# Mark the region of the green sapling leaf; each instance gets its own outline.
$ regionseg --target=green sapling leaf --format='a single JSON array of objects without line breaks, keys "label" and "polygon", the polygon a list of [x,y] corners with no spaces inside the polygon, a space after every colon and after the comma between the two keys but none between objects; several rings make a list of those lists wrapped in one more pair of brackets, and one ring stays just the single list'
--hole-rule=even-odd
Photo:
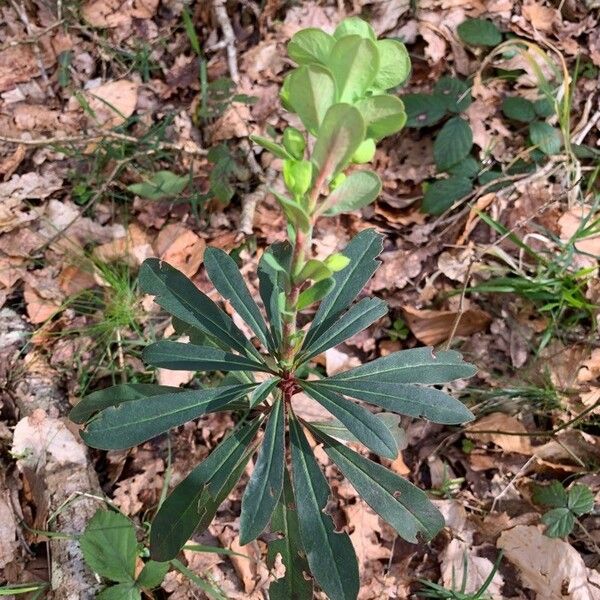
[{"label": "green sapling leaf", "polygon": [[331,193],[326,203],[327,209],[324,214],[331,216],[342,213],[357,210],[368,205],[376,199],[380,193],[382,186],[381,181],[378,175],[371,171],[354,171],[346,178],[344,182]]},{"label": "green sapling leaf", "polygon": [[300,160],[303,158],[306,146],[306,141],[304,136],[297,128],[289,126],[283,131],[283,145],[287,152],[295,159]]},{"label": "green sapling leaf", "polygon": [[250,136],[251,141],[271,152],[274,155],[279,158],[286,159],[291,157],[290,153],[286,149],[285,147],[269,139],[262,136],[254,135]]},{"label": "green sapling leaf", "polygon": [[329,278],[318,281],[299,294],[297,305],[297,310],[301,310],[321,300],[332,290],[335,285],[335,282],[333,278]]},{"label": "green sapling leaf", "polygon": [[376,45],[379,55],[379,68],[372,87],[383,90],[387,90],[398,86],[405,82],[409,75],[411,67],[410,58],[405,45],[397,40],[390,39],[376,40]]},{"label": "green sapling leaf", "polygon": [[366,135],[378,141],[399,131],[404,127],[407,121],[407,116],[402,100],[389,94],[383,94],[364,99],[355,104],[362,114],[367,130]]},{"label": "green sapling leaf", "polygon": [[335,42],[334,38],[320,29],[314,28],[308,28],[299,31],[293,36],[287,46],[288,55],[293,60],[300,65],[315,64],[326,65],[330,54]]},{"label": "green sapling leaf", "polygon": [[371,25],[359,17],[353,16],[354,17],[349,17],[340,22],[336,28],[334,34],[334,39],[339,39],[346,36],[355,35],[372,40],[376,40],[376,35]]}]

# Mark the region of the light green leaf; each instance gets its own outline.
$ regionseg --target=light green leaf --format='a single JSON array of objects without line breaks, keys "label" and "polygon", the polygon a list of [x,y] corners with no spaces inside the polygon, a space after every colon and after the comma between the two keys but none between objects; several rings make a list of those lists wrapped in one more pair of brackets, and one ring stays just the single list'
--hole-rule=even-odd
[{"label": "light green leaf", "polygon": [[333,104],[336,96],[335,83],[332,75],[326,68],[313,64],[302,66],[295,70],[286,78],[289,95],[289,101],[304,125],[313,134],[318,130],[328,110]]},{"label": "light green leaf", "polygon": [[331,277],[333,271],[326,266],[324,262],[316,259],[309,259],[305,264],[298,276],[298,281],[302,282],[310,279],[316,282]]},{"label": "light green leaf", "polygon": [[151,174],[148,179],[140,183],[129,185],[127,189],[131,192],[143,198],[154,200],[160,200],[174,197],[181,193],[190,182],[190,176],[180,176],[170,171],[164,170]]},{"label": "light green leaf", "polygon": [[355,236],[341,253],[350,259],[349,267],[333,275],[335,286],[332,291],[323,301],[317,311],[305,338],[304,344],[306,348],[311,344],[313,339],[321,335],[353,301],[371,277],[379,265],[377,258],[383,250],[383,237],[373,229],[365,229]]},{"label": "light green leaf", "polygon": [[294,35],[288,44],[287,49],[289,57],[300,65],[315,64],[326,65],[330,54],[335,42],[334,38],[320,29],[314,28],[307,28],[299,31]]},{"label": "light green leaf", "polygon": [[335,285],[335,280],[332,277],[318,281],[300,293],[295,307],[300,311],[321,300],[332,290]]},{"label": "light green leaf", "polygon": [[398,132],[404,127],[407,121],[407,117],[403,102],[398,97],[387,94],[383,94],[365,98],[356,104],[362,115],[367,128],[366,134],[368,138],[373,138],[379,140]]},{"label": "light green leaf", "polygon": [[392,459],[397,457],[398,451],[396,443],[387,426],[367,409],[357,403],[348,400],[336,392],[314,386],[305,380],[302,385],[306,393],[320,404],[335,417],[364,445],[373,452],[387,458]]},{"label": "light green leaf", "polygon": [[468,84],[464,81],[453,77],[445,76],[437,80],[434,89],[434,93],[443,99],[447,110],[454,113],[458,113],[466,111],[472,101],[471,95]]},{"label": "light green leaf", "polygon": [[101,591],[95,596],[96,600],[141,600],[141,593],[139,589],[134,586],[136,585],[132,582],[130,583],[120,583],[117,585],[107,587]]},{"label": "light green leaf", "polygon": [[528,123],[532,121],[536,118],[536,113],[534,104],[528,100],[519,96],[515,96],[513,97],[505,97],[502,103],[502,111],[507,118],[517,121]]},{"label": "light green leaf", "polygon": [[393,88],[401,84],[406,81],[410,73],[411,65],[409,55],[405,45],[397,40],[390,39],[376,40],[376,45],[380,58],[379,65],[379,69],[373,84],[375,88],[385,90]]},{"label": "light green leaf", "polygon": [[364,121],[357,108],[349,104],[340,103],[331,106],[327,112],[319,129],[312,157],[318,171],[317,178],[321,180],[329,180],[348,164],[352,156],[363,140],[366,132]]},{"label": "light green leaf", "polygon": [[466,157],[470,153],[473,143],[473,137],[471,127],[466,121],[459,117],[453,117],[445,123],[438,135],[434,143],[434,156],[436,164],[439,170],[443,171],[455,165]]},{"label": "light green leaf", "polygon": [[172,315],[184,322],[204,332],[220,347],[227,350],[233,348],[244,354],[258,355],[255,348],[233,322],[231,318],[195,286],[192,281],[179,271],[167,263],[155,258],[146,259],[140,268],[139,283],[144,292],[155,296],[155,301]]},{"label": "light green leaf", "polygon": [[276,199],[282,208],[288,221],[306,233],[310,228],[310,217],[301,204],[294,200],[288,198],[272,189],[270,191]]},{"label": "light green leaf", "polygon": [[568,490],[568,495],[567,506],[577,517],[592,512],[595,498],[591,489],[585,485],[581,484],[577,484]]},{"label": "light green leaf", "polygon": [[327,380],[348,381],[359,381],[374,380],[391,383],[413,383],[429,385],[445,383],[453,380],[472,377],[477,371],[476,367],[463,361],[461,354],[453,350],[441,351],[436,351],[431,347],[421,347],[393,353],[331,377]]},{"label": "light green leaf", "polygon": [[357,210],[372,203],[380,194],[382,185],[379,176],[371,171],[362,170],[353,172],[327,197],[327,205],[329,208],[323,213],[330,216]]},{"label": "light green leaf", "polygon": [[274,155],[279,158],[286,159],[291,158],[291,156],[282,145],[262,136],[254,135],[249,135],[252,142],[264,148],[269,151]]},{"label": "light green leaf", "polygon": [[70,420],[76,423],[83,423],[89,420],[95,413],[112,406],[117,406],[122,403],[158,395],[170,393],[178,393],[185,390],[176,387],[151,384],[121,384],[93,392],[80,400],[76,406],[72,408],[69,414]]},{"label": "light green leaf", "polygon": [[529,124],[529,134],[532,144],[536,145],[544,154],[549,155],[559,154],[562,146],[562,137],[560,131],[548,123],[541,121],[535,121]]},{"label": "light green leaf", "polygon": [[230,302],[234,309],[250,327],[264,346],[273,350],[274,346],[261,312],[251,295],[241,274],[234,260],[225,252],[218,248],[208,247],[204,255],[204,265],[209,278],[222,297]]},{"label": "light green leaf", "polygon": [[234,401],[246,395],[253,386],[251,383],[198,390],[188,390],[178,393],[169,393],[130,401],[118,406],[105,409],[89,423],[81,435],[85,442],[92,447],[106,450],[129,448],[155,437],[171,428],[181,425],[204,414],[224,410]]},{"label": "light green leaf", "polygon": [[319,336],[311,338],[309,345],[305,342],[297,360],[302,363],[307,361],[328,349],[338,345],[369,326],[387,313],[387,304],[378,298],[364,298],[352,307],[327,328]]},{"label": "light green leaf", "polygon": [[263,302],[268,317],[271,333],[277,346],[281,345],[282,330],[281,313],[279,307],[279,299],[285,290],[291,267],[292,248],[288,242],[281,242],[272,245],[264,252],[259,261],[258,267],[259,293]]},{"label": "light green leaf", "polygon": [[446,100],[442,97],[438,95],[418,94],[407,94],[402,97],[405,111],[407,115],[407,126],[418,128],[434,125],[442,119],[446,113]]},{"label": "light green leaf", "polygon": [[123,514],[112,510],[99,509],[89,521],[79,541],[84,558],[88,566],[96,573],[112,581],[133,583],[135,574],[135,568],[137,552],[137,543],[134,526],[130,520]]},{"label": "light green leaf", "polygon": [[144,566],[136,581],[137,585],[147,590],[151,590],[160,586],[170,567],[170,562],[158,562],[150,559]]},{"label": "light green leaf", "polygon": [[501,43],[502,39],[502,35],[499,29],[492,21],[484,19],[468,19],[456,27],[458,35],[463,42],[469,45],[476,46],[495,46]]},{"label": "light green leaf", "polygon": [[324,388],[333,390],[345,395],[371,403],[390,411],[418,418],[424,418],[436,423],[447,424],[460,424],[473,420],[474,416],[462,403],[451,396],[437,389],[407,384],[385,382],[377,380],[361,380],[339,381],[329,378],[312,382],[320,390]]},{"label": "light green leaf", "polygon": [[364,96],[368,88],[373,84],[379,68],[379,55],[376,44],[371,40],[363,38],[358,35],[348,35],[337,40],[328,59],[328,65],[335,81],[338,102],[347,102],[351,103]]},{"label": "light green leaf", "polygon": [[242,498],[239,539],[242,546],[257,538],[267,526],[281,494],[283,487],[285,460],[285,409],[283,399],[276,400],[271,411],[265,433],[255,466]]},{"label": "light green leaf", "polygon": [[197,528],[205,528],[210,524],[219,505],[235,484],[241,473],[240,465],[245,466],[244,458],[250,456],[246,451],[261,424],[260,418],[244,424],[231,433],[223,442],[174,489],[161,506],[152,523],[150,538],[150,548],[153,559],[160,561],[173,560]]},{"label": "light green leaf", "polygon": [[416,544],[420,533],[427,539],[435,537],[444,526],[443,516],[431,502],[423,491],[379,464],[367,459],[338,442],[324,435],[311,427],[311,431],[324,442],[324,450],[335,463],[357,491],[360,497],[378,514],[397,531],[402,538]]},{"label": "light green leaf", "polygon": [[334,38],[337,39],[347,36],[357,35],[361,37],[375,41],[376,39],[376,35],[373,29],[369,23],[357,16],[349,17],[340,22],[336,28],[334,34]]},{"label": "light green leaf", "polygon": [[312,451],[298,421],[293,417],[290,421],[290,434],[293,488],[302,544],[311,572],[322,589],[331,600],[355,600],[359,590],[359,578],[356,557],[349,537],[346,533],[336,532],[332,518],[325,511],[330,492],[327,482],[314,458]]},{"label": "light green leaf", "polygon": [[271,533],[281,534],[268,543],[267,563],[270,569],[274,568],[276,559],[279,555],[285,567],[285,574],[282,578],[272,581],[269,588],[269,600],[313,600],[313,588],[312,579],[305,578],[305,573],[309,573],[309,567],[301,546],[297,510],[290,480],[287,469],[284,470],[284,487],[271,521]]},{"label": "light green leaf", "polygon": [[425,192],[421,208],[422,212],[433,215],[440,215],[447,210],[452,207],[455,202],[467,196],[473,189],[473,185],[471,180],[465,177],[459,176],[452,176],[446,179],[441,179],[434,182],[428,186]]},{"label": "light green leaf", "polygon": [[142,354],[143,361],[156,367],[174,370],[207,371],[252,371],[273,372],[263,363],[259,363],[246,357],[225,352],[216,348],[166,340],[162,340],[146,346]]},{"label": "light green leaf", "polygon": [[271,379],[266,380],[259,384],[254,390],[251,396],[250,403],[250,409],[258,405],[263,402],[276,387],[277,387],[281,380],[279,377],[276,377]]},{"label": "light green leaf", "polygon": [[546,526],[545,535],[552,538],[563,538],[569,535],[573,530],[575,523],[575,515],[567,508],[554,508],[543,515],[541,520]]}]

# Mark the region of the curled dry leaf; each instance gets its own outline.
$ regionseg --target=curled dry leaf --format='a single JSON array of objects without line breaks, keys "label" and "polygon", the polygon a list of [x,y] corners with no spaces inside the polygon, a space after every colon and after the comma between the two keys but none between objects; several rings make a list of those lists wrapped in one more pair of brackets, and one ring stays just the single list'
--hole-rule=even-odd
[{"label": "curled dry leaf", "polygon": [[171,265],[183,272],[186,276],[191,277],[196,274],[202,263],[206,246],[206,242],[195,233],[186,229],[174,240],[160,256],[160,257]]},{"label": "curled dry leaf", "polygon": [[[418,340],[427,345],[436,345],[448,339],[454,332],[454,336],[468,336],[485,329],[491,321],[491,316],[485,311],[478,309],[468,309],[460,313],[456,311],[421,310],[404,305],[403,310],[408,327]],[[458,319],[458,324],[454,327]]]},{"label": "curled dry leaf", "polygon": [[154,252],[147,234],[140,226],[134,223],[128,227],[127,234],[112,241],[101,245],[94,249],[94,253],[95,257],[104,262],[110,262],[118,260],[124,260],[132,266],[139,266],[146,258],[154,256]]},{"label": "curled dry leaf", "polygon": [[521,579],[524,585],[538,594],[539,598],[546,600],[600,600],[600,573],[587,568],[580,554],[569,544],[562,540],[545,536],[542,527],[532,526],[517,526],[512,529],[503,532],[497,542],[497,547],[503,549],[506,558],[518,568]]},{"label": "curled dry leaf", "polygon": [[513,432],[519,434],[527,434],[527,430],[521,422],[513,416],[499,412],[495,412],[484,416],[476,422],[468,426],[466,433],[467,437],[475,440],[482,444],[493,443],[506,452],[513,452],[526,455],[533,454],[530,439],[527,435],[507,435],[500,433],[475,433],[478,431],[484,431]]},{"label": "curled dry leaf", "polygon": [[133,114],[137,103],[138,91],[138,84],[132,81],[126,80],[108,82],[88,91],[87,95],[90,107],[95,115],[91,119],[91,125],[99,125],[105,128],[112,128],[121,124],[129,117]]}]

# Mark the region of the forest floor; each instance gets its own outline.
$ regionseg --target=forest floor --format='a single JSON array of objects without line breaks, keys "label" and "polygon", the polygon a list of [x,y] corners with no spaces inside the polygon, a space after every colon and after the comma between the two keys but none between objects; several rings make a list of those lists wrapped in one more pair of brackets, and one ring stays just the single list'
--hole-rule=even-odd
[{"label": "forest floor", "polygon": [[[378,148],[373,165],[385,183],[380,198],[367,209],[317,222],[313,251],[321,258],[344,246],[356,232],[371,226],[386,235],[382,263],[366,290],[389,303],[389,316],[316,361],[329,375],[391,351],[425,345],[458,348],[479,373],[452,391],[475,412],[476,422],[461,428],[405,419],[406,447],[390,467],[430,493],[446,517],[447,527],[429,544],[406,544],[358,498],[321,452],[317,454],[339,498],[332,510],[351,536],[361,565],[361,600],[424,597],[425,579],[446,589],[428,590],[437,598],[600,599],[600,364],[598,260],[600,256],[600,5],[597,0],[502,0],[202,1],[186,6],[182,0],[9,0],[0,7],[0,586],[47,581],[60,570],[59,538],[45,531],[82,534],[64,510],[84,497],[96,509],[109,502],[134,521],[141,542],[161,497],[219,442],[234,423],[226,412],[209,415],[129,451],[87,451],[65,414],[83,395],[121,381],[188,385],[198,374],[148,369],[139,358],[145,343],[173,334],[171,324],[152,301],[137,291],[136,274],[143,259],[157,255],[186,273],[206,293],[215,298],[201,263],[208,244],[232,253],[255,292],[257,260],[268,244],[285,238],[284,219],[268,190],[281,164],[248,140],[250,134],[269,135],[296,121],[281,109],[277,92],[289,67],[284,45],[299,28],[320,27],[331,32],[343,17],[360,13],[380,35],[405,41],[412,61],[412,76],[396,93],[406,99],[409,126]],[[223,505],[199,543],[229,549],[252,558],[186,550],[181,559],[193,573],[228,598],[266,598],[272,574],[264,567],[265,543],[237,544],[241,484]],[[452,166],[440,156],[444,127],[454,119],[467,123],[473,139]],[[154,597],[181,600],[211,596],[179,571],[169,572]],[[577,511],[562,506],[575,486],[594,499]],[[24,598],[46,593],[43,583]],[[468,19],[483,19],[468,27],[458,27]],[[474,594],[491,574],[482,596]],[[306,400],[306,412],[319,410]]]}]

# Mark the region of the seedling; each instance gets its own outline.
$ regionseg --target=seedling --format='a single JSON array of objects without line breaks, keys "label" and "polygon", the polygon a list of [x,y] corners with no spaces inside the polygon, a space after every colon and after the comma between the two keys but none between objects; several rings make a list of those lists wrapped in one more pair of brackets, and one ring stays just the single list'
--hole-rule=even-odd
[{"label": "seedling", "polygon": [[594,507],[594,495],[588,487],[581,484],[576,484],[567,491],[560,482],[554,481],[549,485],[545,486],[537,485],[534,490],[533,499],[536,504],[547,506],[552,508],[542,516],[542,521],[546,526],[545,535],[554,538],[564,538],[571,534],[573,530],[578,517],[591,512]]},{"label": "seedling", "polygon": [[[308,365],[313,358],[369,326],[388,312],[385,303],[375,297],[354,301],[377,268],[383,237],[370,228],[360,232],[342,251],[320,261],[311,257],[313,228],[316,218],[355,210],[374,201],[382,187],[377,173],[354,166],[371,160],[378,141],[401,130],[407,120],[402,101],[386,91],[405,81],[411,68],[405,46],[394,40],[377,40],[372,28],[359,18],[343,20],[332,36],[316,28],[299,31],[288,44],[289,57],[299,65],[284,80],[281,95],[285,108],[297,114],[306,131],[286,128],[280,141],[257,137],[252,139],[282,159],[286,194],[274,192],[287,218],[289,241],[275,244],[265,251],[258,265],[259,293],[266,312],[266,319],[248,289],[233,258],[218,248],[206,249],[205,270],[216,289],[250,327],[256,339],[248,339],[225,312],[180,272],[158,259],[147,259],[140,271],[140,287],[173,316],[177,331],[189,335],[191,344],[163,340],[147,346],[143,356],[148,363],[159,368],[229,372],[220,386],[195,390],[149,385],[119,385],[88,395],[71,412],[73,421],[86,424],[81,435],[90,446],[102,449],[130,448],[207,413],[237,410],[238,424],[227,438],[174,489],[155,515],[150,536],[151,557],[160,562],[172,560],[195,531],[205,530],[257,450],[258,455],[241,501],[240,542],[247,545],[269,526],[274,535],[268,550],[269,566],[281,559],[286,575],[270,584],[270,599],[312,599],[313,579],[332,600],[354,600],[359,590],[358,566],[349,536],[336,528],[326,509],[331,490],[312,452],[310,438],[320,445],[365,501],[406,540],[431,539],[444,525],[443,517],[424,493],[408,481],[330,436],[322,425],[304,419],[296,412],[294,396],[302,391],[329,411],[346,431],[373,453],[392,460],[398,453],[398,440],[384,419],[348,397],[397,413],[453,425],[472,420],[472,414],[462,403],[433,386],[474,375],[476,368],[464,362],[458,352],[417,348],[391,354],[329,378],[307,379]],[[306,308],[316,309],[309,326],[299,329],[297,316]],[[263,426],[262,445],[254,439]]]}]

